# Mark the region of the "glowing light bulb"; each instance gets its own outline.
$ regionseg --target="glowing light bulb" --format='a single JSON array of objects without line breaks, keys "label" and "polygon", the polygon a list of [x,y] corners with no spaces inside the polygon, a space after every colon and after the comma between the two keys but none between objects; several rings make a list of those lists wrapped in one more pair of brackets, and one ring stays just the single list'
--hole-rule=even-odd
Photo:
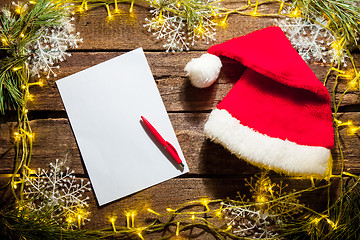
[{"label": "glowing light bulb", "polygon": [[208,205],[209,201],[209,199],[205,198],[200,200],[203,205],[206,206]]},{"label": "glowing light bulb", "polygon": [[34,134],[32,133],[28,133],[27,135],[30,141],[34,138]]},{"label": "glowing light bulb", "polygon": [[158,15],[155,19],[157,22],[158,23],[161,25],[163,24],[165,20],[164,19],[162,15],[162,11],[160,11],[159,16]]},{"label": "glowing light bulb", "polygon": [[160,214],[149,208],[148,207],[147,211],[156,215],[160,216]]},{"label": "glowing light bulb", "polygon": [[281,12],[285,3],[283,2],[281,2],[279,8],[278,14],[281,14]]},{"label": "glowing light bulb", "polygon": [[144,239],[141,232],[139,232],[137,233],[140,238],[140,239],[144,240]]},{"label": "glowing light bulb", "polygon": [[348,135],[355,135],[360,129],[360,127],[353,126],[349,126],[347,130]]},{"label": "glowing light bulb", "polygon": [[135,211],[132,211],[131,215],[131,219],[132,227],[135,227],[135,213],[136,215]]},{"label": "glowing light bulb", "polygon": [[117,0],[113,1],[115,2],[115,12],[118,13],[119,11],[118,7]]},{"label": "glowing light bulb", "polygon": [[80,214],[78,214],[77,217],[78,224],[78,228],[81,229],[81,223],[83,216]]},{"label": "glowing light bulb", "polygon": [[178,9],[179,8],[181,7],[181,1],[178,1],[176,5]]},{"label": "glowing light bulb", "polygon": [[115,221],[116,221],[116,217],[112,216],[114,217],[112,217],[109,219],[110,221],[114,232],[116,232]]},{"label": "glowing light bulb", "polygon": [[7,40],[5,38],[1,38],[1,42],[5,45],[8,45]]},{"label": "glowing light bulb", "polygon": [[228,225],[228,226],[225,231],[228,231],[232,229],[232,225]]},{"label": "glowing light bulb", "polygon": [[[259,2],[259,0],[256,0],[255,6],[253,11],[251,12],[251,16],[256,16],[258,14],[257,11],[258,6]],[[250,0],[247,2],[251,4]]]},{"label": "glowing light bulb", "polygon": [[326,220],[329,225],[334,229],[336,228],[336,224],[334,222],[327,218]]},{"label": "glowing light bulb", "polygon": [[342,53],[345,38],[342,38],[342,39],[338,41],[334,41],[331,45],[331,46],[335,52],[336,57],[338,55],[340,55],[341,51]]},{"label": "glowing light bulb", "polygon": [[129,13],[132,13],[133,11],[134,0],[133,2],[132,0],[131,5],[129,11]]},{"label": "glowing light bulb", "polygon": [[66,222],[70,224],[75,220],[70,216],[69,215],[66,219]]},{"label": "glowing light bulb", "polygon": [[18,142],[20,139],[20,134],[17,132],[15,132],[14,135],[15,142]]},{"label": "glowing light bulb", "polygon": [[21,33],[20,36],[20,38],[24,38],[25,34],[24,36],[24,33]]},{"label": "glowing light bulb", "polygon": [[256,198],[257,202],[263,203],[267,201],[267,198],[264,196],[260,195]]},{"label": "glowing light bulb", "polygon": [[22,11],[22,8],[18,6],[17,6],[15,10],[15,13],[21,15]]},{"label": "glowing light bulb", "polygon": [[204,34],[204,30],[201,23],[200,24],[197,28],[194,29],[194,33],[200,36],[202,36]]},{"label": "glowing light bulb", "polygon": [[126,214],[126,222],[127,228],[130,228],[130,217],[131,215],[128,211]]},{"label": "glowing light bulb", "polygon": [[177,236],[179,236],[179,230],[180,222],[177,222],[176,235]]},{"label": "glowing light bulb", "polygon": [[28,93],[26,95],[26,100],[33,101],[34,100],[34,96],[32,94]]},{"label": "glowing light bulb", "polygon": [[204,198],[200,200],[202,205],[206,208],[207,211],[211,211],[210,210],[208,206],[209,201],[210,203],[209,199],[205,198]]},{"label": "glowing light bulb", "polygon": [[335,122],[336,122],[338,126],[348,126],[353,125],[352,121],[350,120],[349,120],[345,122],[343,122],[339,120],[335,120]]},{"label": "glowing light bulb", "polygon": [[112,18],[111,12],[108,5],[105,5],[107,10],[108,16],[107,16],[110,21]]},{"label": "glowing light bulb", "polygon": [[322,218],[314,218],[311,222],[315,224],[315,225],[319,223]]},{"label": "glowing light bulb", "polygon": [[219,209],[215,211],[214,214],[216,217],[221,218],[222,218],[222,211]]},{"label": "glowing light bulb", "polygon": [[349,88],[353,90],[357,90],[359,86],[359,81],[358,83],[357,79],[354,79],[348,83]]},{"label": "glowing light bulb", "polygon": [[297,6],[290,14],[291,19],[292,18],[296,18],[301,17],[301,12]]},{"label": "glowing light bulb", "polygon": [[225,29],[228,25],[227,24],[227,19],[228,15],[227,14],[224,18],[224,20],[223,18],[220,22],[219,20],[218,26],[219,26]]}]

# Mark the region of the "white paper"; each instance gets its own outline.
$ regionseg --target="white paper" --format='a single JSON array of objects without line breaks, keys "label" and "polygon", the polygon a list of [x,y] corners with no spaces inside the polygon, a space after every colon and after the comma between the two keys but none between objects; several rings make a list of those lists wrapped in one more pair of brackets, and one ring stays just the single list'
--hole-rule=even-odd
[{"label": "white paper", "polygon": [[[56,81],[76,139],[99,204],[102,205],[188,172],[188,168],[165,108],[142,49],[142,47],[75,74]],[[158,130],[161,135],[175,147],[186,168],[181,169],[161,148],[147,132],[141,123],[141,116],[143,116]]]}]

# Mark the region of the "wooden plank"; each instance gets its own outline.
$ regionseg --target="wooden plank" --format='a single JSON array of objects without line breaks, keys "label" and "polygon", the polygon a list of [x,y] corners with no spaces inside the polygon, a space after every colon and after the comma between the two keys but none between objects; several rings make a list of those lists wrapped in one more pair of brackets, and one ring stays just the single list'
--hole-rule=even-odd
[{"label": "wooden plank", "polygon": [[[167,208],[173,209],[186,202],[196,200],[203,198],[216,199],[224,199],[228,198],[236,200],[239,194],[245,195],[250,199],[252,195],[246,185],[245,178],[218,178],[214,179],[208,178],[199,179],[193,178],[181,179],[177,178],[165,182],[114,202],[99,208],[93,196],[91,196],[90,203],[90,210],[92,213],[91,221],[87,224],[86,228],[95,228],[100,229],[106,227],[110,227],[109,216],[117,216],[116,224],[123,227],[126,222],[125,212],[136,210],[137,214],[135,222],[137,226],[145,225],[144,219],[155,217],[154,215],[148,212],[147,207],[159,213],[165,213]],[[300,198],[301,203],[316,209],[320,209],[326,205],[327,193],[327,189],[302,194]],[[305,189],[311,186],[310,180],[292,179],[285,179],[273,178],[272,180],[277,183],[281,181],[290,186],[284,190],[288,193],[294,189],[299,190]]]},{"label": "wooden plank", "polygon": [[[180,114],[182,117],[177,114],[170,114],[171,119],[186,159],[190,167],[190,172],[195,173],[200,173],[198,169],[203,169],[202,173],[208,172],[210,174],[220,171],[220,174],[236,174],[250,171],[257,172],[257,169],[236,158],[226,151],[220,146],[206,141],[202,133],[202,127],[208,114]],[[33,168],[43,167],[57,158],[65,158],[67,155],[67,165],[80,174],[85,174],[79,151],[72,132],[71,128],[67,119],[47,119],[45,120],[36,120],[31,122],[32,129],[35,134],[35,140],[33,150],[32,161],[30,165]],[[14,124],[8,123],[0,124],[0,131],[5,133],[0,138],[0,153],[3,153],[0,169],[7,172],[11,171],[14,154],[13,144],[10,142]],[[230,159],[226,164],[221,164],[223,158]],[[208,150],[215,149],[211,155],[205,154]],[[218,170],[223,167],[225,171]],[[233,172],[236,168],[239,172]]]},{"label": "wooden plank", "polygon": [[[89,210],[91,213],[90,217],[91,221],[86,223],[85,228],[99,229],[111,227],[109,220],[111,216],[117,216],[116,225],[125,227],[126,221],[125,213],[131,211],[136,211],[135,227],[143,226],[147,224],[146,219],[151,219],[156,216],[148,212],[148,207],[161,214],[166,213],[166,208],[174,209],[186,202],[198,200],[204,198],[213,199],[211,200],[229,198],[234,200],[238,199],[239,194],[251,200],[253,195],[246,183],[246,179],[250,180],[249,176],[246,177],[202,178],[177,178],[169,180],[159,184],[110,203],[103,206],[99,207],[93,191],[84,193],[84,198],[89,196]],[[305,192],[299,196],[300,202],[311,208],[321,210],[326,206],[327,192],[327,188],[313,192]],[[311,180],[297,179],[284,177],[270,176],[273,183],[289,184],[283,191],[288,193],[294,190],[302,190],[311,187]],[[334,182],[332,189],[335,190],[339,183]],[[326,183],[317,181],[315,185],[322,185]],[[6,199],[10,199],[11,193],[7,192]],[[4,196],[4,190],[0,190],[1,196]],[[216,205],[210,205],[211,209],[215,209]],[[332,191],[332,197],[335,196],[336,191]],[[4,182],[5,178],[0,178],[0,182]],[[84,181],[90,181],[86,177]],[[127,183],[118,183],[122,185]],[[202,210],[202,208],[196,210]]]},{"label": "wooden plank", "polygon": [[[149,32],[143,25],[147,23],[146,18],[151,19],[150,7],[144,3],[139,4],[135,2],[133,14],[129,14],[130,3],[118,3],[120,14],[113,14],[112,20],[107,19],[107,12],[105,6],[92,9],[82,14],[76,14],[74,22],[76,31],[81,33],[81,38],[85,41],[79,47],[79,49],[96,50],[102,49],[121,50],[142,47],[147,50],[164,50],[163,45],[167,40],[159,40]],[[260,18],[244,16],[233,14],[228,17],[228,27],[225,29],[217,28],[217,40],[211,44],[222,42],[228,39],[249,33],[255,30],[263,28],[274,24],[274,20],[267,18]],[[267,4],[258,8],[259,12],[268,13],[276,13],[279,6],[278,4]],[[246,0],[237,1],[235,0],[229,0],[221,4],[233,9],[247,4]],[[195,50],[205,50],[210,46],[206,42],[202,41],[191,48]],[[0,6],[2,7],[12,2],[12,0],[0,0]],[[110,5],[111,12],[114,10],[114,6]]]},{"label": "wooden plank", "polygon": [[[129,15],[129,3],[119,4],[120,14],[113,15],[113,18],[110,22],[107,17],[106,7],[101,7],[88,11],[83,16],[77,16],[75,21],[76,31],[80,32],[84,42],[78,49],[133,49],[138,47],[142,47],[147,50],[164,50],[163,45],[167,40],[159,40],[149,32],[143,25],[147,23],[146,18],[151,19],[150,8],[145,5],[145,7],[134,5],[134,9],[133,14]],[[228,17],[228,29],[217,28],[216,42],[209,43],[222,42],[228,39],[249,33],[255,30],[263,28],[274,24],[274,20],[267,18],[258,18],[236,15],[235,14]],[[234,8],[246,5],[247,1],[243,0],[239,1],[232,0],[225,3],[228,7]],[[204,50],[210,46],[204,42],[200,42],[191,48],[193,50]],[[276,12],[276,5],[269,5],[258,10],[260,11]]]},{"label": "wooden plank", "polygon": [[[339,172],[341,168],[339,161],[341,155],[338,146],[339,142],[343,152],[344,158],[344,171],[350,172],[354,172],[356,174],[360,174],[360,143],[359,138],[360,134],[359,130],[356,134],[349,134],[348,131],[349,128],[345,126],[341,126],[339,129],[340,136],[339,141],[336,145],[333,151],[334,163],[336,164],[333,168],[335,172]],[[352,121],[355,126],[360,126],[360,113],[339,113],[338,116],[339,120],[346,122],[349,120]]]},{"label": "wooden plank", "polygon": [[[258,173],[259,169],[237,158],[231,154],[221,146],[206,140],[203,134],[203,127],[208,116],[208,113],[169,113],[170,118],[189,166],[191,174],[200,174],[222,176],[235,176]],[[68,155],[67,165],[80,174],[85,174],[84,170],[78,149],[68,119],[60,119],[54,119],[34,120],[30,123],[35,134],[32,161],[30,165],[32,168],[43,167],[56,158],[64,158]],[[11,172],[14,153],[12,139],[15,123],[4,122],[0,124],[0,143],[0,151],[2,164],[0,166],[0,172]],[[360,142],[357,135],[350,136],[346,134],[346,130],[344,127],[341,131],[341,141],[343,148],[345,159],[346,169],[351,172],[356,174],[360,174]],[[353,120],[355,125],[360,125],[360,113],[343,113],[340,119],[346,121],[349,119]],[[338,165],[339,154],[337,150],[334,150],[334,164]],[[335,168],[336,172],[340,169]]]},{"label": "wooden plank", "polygon": [[[242,71],[242,67],[235,62],[228,60],[224,60],[224,66],[219,79],[211,87],[204,89],[199,89],[192,86],[183,69],[187,63],[193,58],[198,57],[205,52],[170,53],[156,52],[146,52],[146,56],[167,110],[170,111],[208,111],[214,108],[228,92],[239,77]],[[54,80],[62,78],[122,54],[115,52],[100,52],[95,53],[89,52],[76,52],[63,63],[58,72],[58,77],[54,79],[50,79],[44,87],[34,86],[30,90],[34,97],[33,101],[29,103],[29,109],[41,111],[47,110],[56,111],[63,111],[64,109],[61,99]],[[344,96],[341,106],[358,106],[360,102],[360,95],[359,91],[351,90]],[[316,63],[312,63],[310,66],[320,80],[324,79],[328,66]],[[342,80],[339,85],[337,99],[339,99],[342,93],[346,88],[346,81]],[[326,86],[331,94],[334,83],[330,81]],[[101,84],[101,79],[98,83]]]}]

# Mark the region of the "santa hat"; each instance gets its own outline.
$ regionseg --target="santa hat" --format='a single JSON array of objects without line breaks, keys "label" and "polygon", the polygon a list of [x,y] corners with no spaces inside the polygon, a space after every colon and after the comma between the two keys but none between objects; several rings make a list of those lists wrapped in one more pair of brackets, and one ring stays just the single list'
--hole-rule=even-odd
[{"label": "santa hat", "polygon": [[247,68],[230,91],[211,113],[205,127],[205,135],[213,141],[222,145],[235,155],[255,165],[268,168],[291,175],[325,177],[331,169],[331,155],[330,150],[334,145],[334,136],[329,94],[327,90],[292,46],[290,42],[279,27],[270,27],[212,46],[203,56],[188,63],[185,68],[194,86],[199,87],[206,87],[211,85],[219,75],[221,64],[220,57],[226,57],[238,61]]}]

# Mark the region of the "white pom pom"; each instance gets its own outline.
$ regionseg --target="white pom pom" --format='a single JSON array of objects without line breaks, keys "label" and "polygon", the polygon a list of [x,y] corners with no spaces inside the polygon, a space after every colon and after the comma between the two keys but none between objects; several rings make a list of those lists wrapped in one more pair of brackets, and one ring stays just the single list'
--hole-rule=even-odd
[{"label": "white pom pom", "polygon": [[208,87],[218,78],[222,64],[220,58],[214,55],[206,53],[207,54],[203,54],[200,58],[195,58],[190,61],[186,66],[184,70],[186,71],[191,81],[191,82],[195,87],[202,88]]}]

